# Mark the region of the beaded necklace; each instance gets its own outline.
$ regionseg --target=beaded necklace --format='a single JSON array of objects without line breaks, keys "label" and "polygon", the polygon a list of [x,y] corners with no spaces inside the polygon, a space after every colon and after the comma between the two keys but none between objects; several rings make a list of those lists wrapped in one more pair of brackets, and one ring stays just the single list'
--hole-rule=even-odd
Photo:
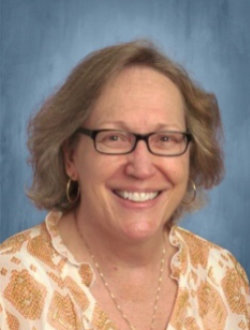
[{"label": "beaded necklace", "polygon": [[[84,237],[78,227],[76,219],[75,220],[77,229],[86,247],[95,267],[109,296],[113,302],[115,307],[124,321],[126,322],[130,330],[136,330],[136,327],[132,325],[132,324],[118,302],[116,297],[111,290],[111,289],[102,271],[100,266],[90,248]],[[149,330],[153,330],[154,328],[154,324],[156,317],[157,314],[160,295],[162,284],[165,263],[165,259],[166,253],[165,244],[163,244],[162,252],[161,257],[160,264],[160,268],[158,280],[158,283],[155,295],[153,311],[152,312],[152,316],[150,325]]]}]

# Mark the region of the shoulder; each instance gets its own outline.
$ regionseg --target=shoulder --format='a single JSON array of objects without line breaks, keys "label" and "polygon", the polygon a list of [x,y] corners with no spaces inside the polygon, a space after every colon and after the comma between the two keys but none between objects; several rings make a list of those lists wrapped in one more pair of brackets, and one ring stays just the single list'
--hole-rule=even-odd
[{"label": "shoulder", "polygon": [[[38,319],[42,312],[46,302],[46,297],[48,294],[48,288],[52,286],[53,282],[50,278],[50,274],[54,271],[55,275],[58,273],[57,269],[56,260],[58,263],[58,258],[52,245],[50,236],[47,230],[45,222],[19,233],[5,240],[0,246],[0,329],[1,327],[1,314],[4,321],[6,313],[8,322],[12,322],[7,315],[11,315],[12,319],[16,314],[15,322],[20,322],[20,319],[27,320],[24,328],[28,328],[28,323],[33,319]],[[14,313],[12,316],[11,311]]]},{"label": "shoulder", "polygon": [[179,227],[176,227],[175,232],[181,242],[183,258],[186,264],[186,277],[188,278],[194,276],[200,284],[201,286],[205,283],[205,288],[216,288],[217,292],[220,292],[221,296],[224,296],[231,310],[235,313],[242,311],[247,307],[249,312],[250,302],[249,281],[245,271],[243,268],[233,255],[227,250],[189,231]]},{"label": "shoulder", "polygon": [[19,254],[27,250],[27,248],[30,242],[36,237],[40,236],[41,234],[44,230],[44,224],[41,224],[26,230],[18,233],[10,237],[0,244],[0,261],[4,259],[12,258],[14,255]]},{"label": "shoulder", "polygon": [[50,236],[47,230],[45,223],[41,223],[41,224],[16,234],[12,236],[3,242],[0,246],[0,275],[2,279],[8,275],[4,274],[13,274],[17,271],[25,270],[32,273],[32,269],[43,267],[43,265],[53,266],[52,258],[55,253],[52,245]]},{"label": "shoulder", "polygon": [[38,236],[41,232],[42,228],[41,228],[43,224],[41,224],[23,231],[16,234],[8,238],[0,244],[0,256],[2,255],[6,255],[14,253],[21,250],[22,249],[24,244],[26,243],[35,236]]},{"label": "shoulder", "polygon": [[58,315],[67,315],[65,329],[77,329],[78,313],[86,310],[90,303],[89,285],[91,284],[93,278],[90,267],[86,264],[77,266],[69,261],[58,247],[60,239],[54,225],[51,216],[49,224],[46,217],[46,222],[11,237],[0,245],[0,329],[9,329],[9,324],[15,322],[16,328],[29,329],[34,328],[59,329],[61,325],[60,320],[55,319],[54,315],[56,309]]},{"label": "shoulder", "polygon": [[26,258],[30,264],[31,260],[36,260],[37,264],[40,261],[46,264],[51,264],[51,258],[58,254],[57,253],[54,247],[54,242],[56,239],[57,233],[55,229],[56,228],[59,215],[55,213],[50,212],[46,217],[45,221],[37,225],[26,230],[16,234],[5,240],[0,246],[0,265],[17,258],[19,263],[25,264]]},{"label": "shoulder", "polygon": [[197,235],[187,230],[180,227],[175,227],[175,232],[177,236],[181,242],[183,250],[182,254],[183,253],[193,268],[206,270],[207,274],[217,280],[221,282],[224,278],[224,282],[237,279],[241,284],[245,286],[249,286],[249,281],[247,277],[246,272],[234,256],[228,250]]},{"label": "shoulder", "polygon": [[224,273],[230,270],[234,270],[247,285],[248,281],[245,271],[230,251],[216,244],[201,237],[200,236],[180,227],[175,227],[176,234],[181,242],[183,246],[183,250],[187,253],[191,263],[195,267],[201,266],[209,271],[213,269],[219,276],[219,272]]},{"label": "shoulder", "polygon": [[181,279],[181,285],[192,293],[192,299],[197,299],[199,308],[204,312],[203,319],[209,315],[214,313],[214,317],[220,315],[224,319],[222,328],[229,329],[233,328],[238,330],[238,325],[242,323],[246,328],[250,317],[250,299],[249,282],[245,271],[232,254],[227,250],[189,231],[179,227],[173,227],[173,236],[172,240],[175,239],[179,246],[179,259]]},{"label": "shoulder", "polygon": [[21,253],[25,251],[30,248],[30,244],[35,241],[39,240],[41,245],[42,244],[47,244],[50,240],[50,236],[48,233],[45,222],[43,222],[40,224],[23,231],[16,234],[8,238],[0,244],[0,260],[2,256],[11,256],[15,254]]}]

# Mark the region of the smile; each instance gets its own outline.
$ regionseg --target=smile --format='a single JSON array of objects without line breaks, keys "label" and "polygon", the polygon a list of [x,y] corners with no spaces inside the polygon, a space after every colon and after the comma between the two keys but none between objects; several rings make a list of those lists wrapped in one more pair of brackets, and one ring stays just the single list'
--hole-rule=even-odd
[{"label": "smile", "polygon": [[116,194],[120,197],[124,199],[126,199],[135,202],[144,202],[146,201],[155,199],[159,194],[161,192],[138,192],[120,191],[116,191]]}]

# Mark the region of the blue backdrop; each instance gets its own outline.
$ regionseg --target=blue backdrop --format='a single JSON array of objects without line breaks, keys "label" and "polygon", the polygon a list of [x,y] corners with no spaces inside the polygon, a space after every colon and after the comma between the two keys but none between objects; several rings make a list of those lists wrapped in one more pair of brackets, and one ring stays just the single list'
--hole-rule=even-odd
[{"label": "blue backdrop", "polygon": [[171,57],[185,66],[194,78],[204,87],[217,95],[221,109],[225,133],[226,177],[222,184],[211,192],[209,205],[201,211],[184,219],[183,225],[197,233],[229,249],[240,261],[250,275],[249,241],[250,235],[250,157],[249,153],[250,129],[250,19],[250,0],[135,0],[131,1],[113,0],[1,0],[1,38],[0,42],[1,88],[1,116],[0,125],[1,147],[0,170],[0,201],[1,205],[0,232],[0,241],[14,233],[42,221],[45,213],[35,209],[25,195],[25,188],[30,184],[31,172],[27,164],[26,129],[28,119],[39,107],[46,98],[63,80],[84,55],[95,49],[118,42],[127,41],[137,38],[148,38],[154,41]]}]

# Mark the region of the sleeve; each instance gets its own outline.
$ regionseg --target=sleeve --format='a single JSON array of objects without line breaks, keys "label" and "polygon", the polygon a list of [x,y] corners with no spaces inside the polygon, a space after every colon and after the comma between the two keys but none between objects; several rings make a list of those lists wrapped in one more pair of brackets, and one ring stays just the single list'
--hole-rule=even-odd
[{"label": "sleeve", "polygon": [[9,259],[4,257],[4,256],[0,254],[0,330],[20,329],[20,326],[18,318],[14,315],[12,313],[9,309],[8,311],[8,305],[7,307],[8,302],[5,297],[6,288],[8,287],[9,279],[8,264],[4,263],[5,259]]},{"label": "sleeve", "polygon": [[250,330],[250,289],[249,280],[246,273],[244,269],[239,262],[235,259],[235,265],[236,271],[238,275],[240,283],[241,283],[241,291],[243,295],[246,302],[246,315],[248,322],[248,327]]},{"label": "sleeve", "polygon": [[246,273],[244,269],[241,265],[232,254],[228,251],[228,256],[230,260],[229,266],[222,281],[222,285],[226,299],[230,308],[232,313],[244,315],[246,320],[247,325],[247,329],[250,329],[250,291],[249,280]]},{"label": "sleeve", "polygon": [[7,320],[5,308],[3,303],[2,294],[2,290],[1,288],[0,295],[0,329],[7,329],[5,330],[9,329],[7,324],[6,321]]}]

